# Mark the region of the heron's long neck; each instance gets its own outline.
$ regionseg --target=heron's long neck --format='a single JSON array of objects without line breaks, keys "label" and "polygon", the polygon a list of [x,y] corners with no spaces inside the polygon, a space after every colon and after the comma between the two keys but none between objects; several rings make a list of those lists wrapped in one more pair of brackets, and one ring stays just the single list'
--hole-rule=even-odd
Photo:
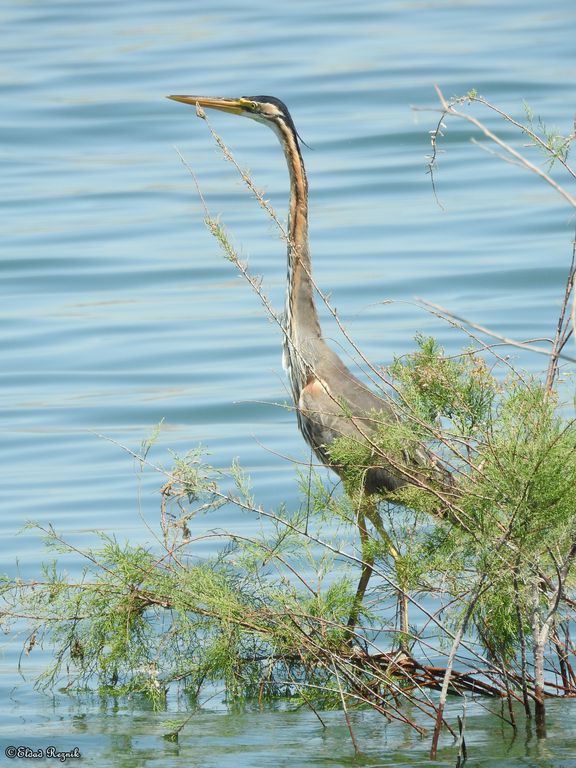
[{"label": "heron's long neck", "polygon": [[286,307],[286,322],[287,342],[301,350],[302,344],[306,347],[306,339],[321,337],[320,325],[314,302],[314,288],[311,276],[311,265],[308,238],[308,190],[306,174],[296,137],[288,126],[283,125],[280,131],[280,136],[284,149],[290,175],[290,187],[288,259],[288,273]]}]

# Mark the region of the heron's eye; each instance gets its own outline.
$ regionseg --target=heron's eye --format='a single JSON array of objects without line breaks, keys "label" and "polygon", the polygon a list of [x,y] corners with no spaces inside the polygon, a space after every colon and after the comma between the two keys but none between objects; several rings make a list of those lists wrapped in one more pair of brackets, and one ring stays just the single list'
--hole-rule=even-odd
[{"label": "heron's eye", "polygon": [[259,102],[258,102],[246,97],[241,97],[240,101],[241,101],[243,108],[248,112],[257,113],[261,111]]}]

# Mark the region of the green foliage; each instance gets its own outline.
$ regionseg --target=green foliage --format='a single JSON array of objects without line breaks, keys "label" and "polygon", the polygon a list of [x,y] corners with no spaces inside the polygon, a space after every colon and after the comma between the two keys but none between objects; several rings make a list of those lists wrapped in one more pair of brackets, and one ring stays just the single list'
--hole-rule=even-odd
[{"label": "green foliage", "polygon": [[529,137],[532,145],[544,153],[548,168],[551,168],[558,159],[565,164],[568,160],[568,156],[573,136],[564,136],[558,129],[547,126],[540,116],[536,117],[532,108],[526,101],[523,105],[526,117],[526,122],[525,131]]},{"label": "green foliage", "polygon": [[418,347],[416,351],[396,360],[390,369],[390,373],[398,383],[401,396],[412,415],[414,425],[419,424],[424,434],[438,427],[442,418],[450,422],[446,429],[454,428],[464,437],[472,437],[491,415],[491,409],[498,391],[498,386],[483,359],[471,350],[466,350],[457,358],[446,357],[442,349],[433,338],[418,334],[415,339]]},{"label": "green foliage", "polygon": [[430,515],[434,515],[438,509],[438,497],[433,493],[431,489],[418,487],[412,484],[407,484],[388,494],[387,498],[407,508]]},{"label": "green foliage", "polygon": [[149,452],[156,443],[160,435],[164,421],[163,417],[159,423],[155,425],[150,435],[142,441],[140,449],[140,456],[141,466],[144,467]]},{"label": "green foliage", "polygon": [[556,403],[538,382],[521,383],[517,381],[510,384],[505,396],[499,401],[489,429],[479,447],[475,463],[478,469],[463,482],[463,501],[470,516],[484,533],[504,529],[519,551],[539,555],[549,547],[563,541],[568,542],[576,522],[576,511],[573,504],[573,492],[576,482],[576,428],[573,421],[567,421],[557,413]]},{"label": "green foliage", "polygon": [[[38,682],[47,689],[67,677],[67,685],[74,688],[96,687],[106,695],[145,694],[157,708],[163,706],[168,686],[175,683],[197,697],[206,685],[222,685],[228,702],[291,695],[301,680],[325,680],[322,664],[317,671],[318,657],[342,646],[353,593],[352,583],[346,575],[331,579],[325,590],[321,581],[334,570],[333,555],[327,550],[317,553],[302,533],[305,522],[311,526],[321,517],[313,511],[301,509],[289,516],[281,507],[264,535],[256,538],[225,537],[228,542],[212,560],[198,557],[181,542],[163,553],[119,542],[114,538],[101,535],[98,547],[82,552],[65,541],[53,528],[41,529],[48,547],[60,555],[85,556],[86,566],[81,578],[74,581],[53,562],[44,566],[41,580],[30,582],[5,578],[1,586],[4,603],[12,607],[3,614],[5,624],[11,613],[29,616],[33,626],[31,646],[49,643],[54,649],[54,662]],[[236,461],[227,472],[217,471],[203,463],[197,451],[180,460],[177,456],[170,486],[172,499],[181,507],[183,497],[205,511],[225,502],[247,504],[249,483]],[[298,574],[316,570],[314,585]],[[233,488],[231,495],[224,494],[220,482]]]},{"label": "green foliage", "polygon": [[335,440],[330,447],[330,461],[339,468],[347,489],[350,493],[354,493],[363,487],[366,472],[374,463],[373,451],[369,445],[355,437],[345,435]]},{"label": "green foliage", "polygon": [[233,263],[236,263],[238,258],[236,251],[230,241],[224,226],[217,219],[208,215],[205,218],[205,224],[220,245],[226,258]]},{"label": "green foliage", "polygon": [[334,524],[335,519],[349,525],[354,523],[354,514],[346,499],[334,493],[334,489],[325,483],[323,478],[311,468],[305,472],[299,471],[298,476],[298,483],[303,500],[302,511],[303,515],[302,524],[305,528],[309,518],[317,520],[321,523],[329,523]]},{"label": "green foliage", "polygon": [[[500,657],[508,664],[512,663],[519,647],[518,607],[523,618],[527,614],[526,605],[518,602],[513,587],[513,582],[510,571],[501,569],[501,574],[493,573],[493,580],[490,588],[481,594],[474,612],[474,622],[483,645],[492,657]],[[523,620],[523,630],[529,634],[529,624]]]},{"label": "green foliage", "polygon": [[178,487],[181,494],[188,497],[189,502],[205,497],[211,507],[215,502],[214,492],[217,487],[213,478],[214,469],[204,461],[202,455],[202,447],[187,452],[184,456],[173,455],[173,468],[171,474],[171,481]]}]

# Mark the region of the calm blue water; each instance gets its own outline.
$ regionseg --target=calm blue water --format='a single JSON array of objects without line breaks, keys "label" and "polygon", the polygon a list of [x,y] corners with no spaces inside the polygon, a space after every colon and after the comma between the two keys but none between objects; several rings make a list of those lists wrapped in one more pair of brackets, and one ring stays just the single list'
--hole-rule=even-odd
[{"label": "calm blue water", "polygon": [[[570,251],[574,215],[539,181],[472,146],[465,125],[449,125],[437,180],[444,211],[436,204],[424,166],[435,115],[411,110],[412,105],[435,105],[434,82],[449,96],[475,90],[522,119],[522,99],[551,125],[570,133],[574,108],[576,10],[571,0],[509,2],[486,0],[377,1],[211,2],[185,0],[86,3],[33,0],[0,5],[3,38],[1,150],[3,211],[1,269],[1,376],[2,570],[14,573],[16,554],[23,575],[35,574],[44,552],[36,535],[16,534],[29,518],[51,524],[81,543],[92,544],[94,527],[134,541],[150,541],[144,521],[157,523],[159,477],[140,475],[131,457],[97,433],[136,449],[163,418],[165,430],[151,458],[168,467],[171,453],[205,444],[213,464],[225,466],[237,455],[252,478],[257,499],[265,506],[299,499],[292,465],[278,455],[309,459],[290,412],[273,405],[286,399],[286,384],[280,362],[280,335],[203,227],[203,214],[191,179],[174,148],[178,147],[197,174],[212,212],[217,213],[277,307],[283,306],[284,248],[268,222],[215,150],[206,128],[190,108],[165,100],[165,94],[186,92],[219,95],[276,94],[289,104],[300,133],[313,150],[305,152],[311,191],[311,234],[316,276],[367,357],[380,364],[409,349],[416,330],[435,333],[449,350],[459,349],[466,340],[412,303],[419,295],[512,337],[527,338],[551,335]],[[111,765],[126,751],[125,765],[311,765],[348,765],[353,755],[342,718],[335,712],[326,734],[309,713],[226,714],[211,710],[198,716],[179,750],[161,740],[163,718],[131,704],[112,712],[97,703],[39,696],[16,673],[20,645],[7,641],[1,663],[0,741],[82,747],[86,764]],[[275,137],[262,126],[216,114],[210,120],[283,216],[288,179]],[[496,765],[501,754],[524,765],[572,764],[573,733],[559,730],[542,755],[522,742],[506,753],[489,720],[477,709],[475,764]],[[357,724],[372,766],[424,761],[426,746],[364,714]],[[514,356],[531,372],[543,368],[544,358]],[[223,518],[215,522],[245,530],[253,521]],[[23,667],[30,679],[43,660],[33,656]],[[326,335],[343,344],[336,327],[326,318]]]}]

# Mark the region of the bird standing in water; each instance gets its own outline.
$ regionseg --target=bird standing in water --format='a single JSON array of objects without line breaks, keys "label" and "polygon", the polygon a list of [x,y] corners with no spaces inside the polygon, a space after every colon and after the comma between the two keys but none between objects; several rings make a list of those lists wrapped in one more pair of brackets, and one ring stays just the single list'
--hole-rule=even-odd
[{"label": "bird standing in water", "polygon": [[[398,422],[398,416],[393,407],[368,389],[329,347],[323,338],[315,304],[308,236],[308,184],[296,129],[286,105],[277,98],[266,96],[222,98],[187,95],[171,95],[170,99],[187,104],[214,109],[251,118],[272,128],[283,148],[290,176],[290,195],[288,229],[288,272],[284,326],[284,365],[288,374],[300,430],[320,461],[333,469],[346,481],[347,468],[331,460],[330,449],[336,440],[344,435],[370,447],[377,428],[382,429],[382,424]],[[370,520],[397,565],[400,555],[384,528],[377,506],[377,494],[398,489],[408,481],[399,469],[386,465],[382,458],[374,456],[374,462],[362,470],[362,488],[351,489],[358,500],[356,512],[363,553],[363,567],[348,625],[351,631],[355,625],[372,570],[374,555],[370,546],[366,520]],[[407,597],[401,585],[399,600],[400,630],[405,638],[409,632]]]}]

